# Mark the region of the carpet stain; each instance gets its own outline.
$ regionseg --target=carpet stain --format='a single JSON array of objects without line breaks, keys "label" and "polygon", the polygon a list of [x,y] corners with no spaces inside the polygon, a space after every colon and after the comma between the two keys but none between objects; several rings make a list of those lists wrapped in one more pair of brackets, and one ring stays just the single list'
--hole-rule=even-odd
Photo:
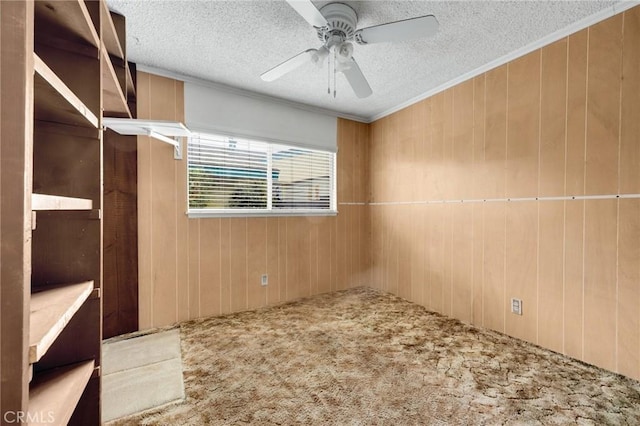
[{"label": "carpet stain", "polygon": [[481,329],[432,312],[398,297],[369,288],[358,288],[317,296],[270,308],[180,323],[186,401],[115,421],[109,425],[226,425],[249,424],[278,425],[308,424],[339,425],[563,425],[635,425],[640,424],[640,383],[635,381],[490,330]]}]

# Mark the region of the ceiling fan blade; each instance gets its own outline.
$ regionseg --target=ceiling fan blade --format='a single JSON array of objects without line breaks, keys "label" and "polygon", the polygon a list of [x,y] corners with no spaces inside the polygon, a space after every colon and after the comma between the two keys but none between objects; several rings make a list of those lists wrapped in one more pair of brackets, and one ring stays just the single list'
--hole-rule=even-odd
[{"label": "ceiling fan blade", "polygon": [[318,49],[309,49],[289,59],[269,70],[261,74],[261,79],[268,82],[273,81],[308,62],[312,61]]},{"label": "ceiling fan blade", "polygon": [[328,22],[325,18],[320,12],[313,4],[310,0],[287,0],[287,3],[294,9],[310,24],[315,27],[319,28],[324,26],[328,26]]},{"label": "ceiling fan blade", "polygon": [[340,71],[344,74],[355,93],[358,98],[366,98],[372,94],[372,90],[354,58],[351,58],[351,60],[346,62],[344,67],[345,68],[341,67]]},{"label": "ceiling fan blade", "polygon": [[425,16],[398,21],[357,30],[355,34],[355,39],[357,43],[364,44],[386,42],[394,42],[412,39],[432,36],[436,34],[439,26],[437,19],[432,15]]}]

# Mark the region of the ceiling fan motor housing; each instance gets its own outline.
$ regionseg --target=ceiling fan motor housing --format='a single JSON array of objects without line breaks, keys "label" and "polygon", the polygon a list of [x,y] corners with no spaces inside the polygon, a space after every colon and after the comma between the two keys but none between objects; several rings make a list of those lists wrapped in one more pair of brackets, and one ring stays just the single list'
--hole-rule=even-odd
[{"label": "ceiling fan motor housing", "polygon": [[357,13],[349,6],[342,3],[329,3],[320,9],[321,14],[324,16],[328,23],[328,27],[317,28],[317,33],[318,37],[322,43],[326,43],[331,38],[339,37],[343,41],[353,39],[356,30],[357,20]]}]

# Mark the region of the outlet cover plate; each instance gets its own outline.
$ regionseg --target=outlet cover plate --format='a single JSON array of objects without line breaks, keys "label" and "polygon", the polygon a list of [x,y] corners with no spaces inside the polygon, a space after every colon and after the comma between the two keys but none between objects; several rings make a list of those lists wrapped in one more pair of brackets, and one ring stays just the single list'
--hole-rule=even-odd
[{"label": "outlet cover plate", "polygon": [[517,315],[522,315],[522,299],[512,298],[511,299],[511,312]]}]

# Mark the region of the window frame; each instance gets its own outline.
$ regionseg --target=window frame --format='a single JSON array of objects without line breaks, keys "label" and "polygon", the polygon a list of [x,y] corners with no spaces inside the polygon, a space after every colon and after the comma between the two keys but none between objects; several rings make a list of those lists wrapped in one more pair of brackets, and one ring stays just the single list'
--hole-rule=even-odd
[{"label": "window frame", "polygon": [[[277,141],[255,138],[236,137],[217,132],[194,132],[192,136],[186,138],[187,152],[185,164],[186,178],[186,193],[187,217],[192,218],[251,217],[324,216],[334,216],[338,215],[337,186],[337,152],[323,149]],[[330,198],[329,208],[274,208],[272,204],[273,188],[273,179],[272,172],[273,160],[271,151],[268,157],[266,172],[267,176],[267,208],[190,208],[190,172],[189,167],[191,158],[189,149],[193,139],[197,140],[206,135],[228,139],[235,139],[266,144],[270,146],[274,145],[285,146],[289,148],[321,152],[331,156],[332,172],[330,179]]]}]

